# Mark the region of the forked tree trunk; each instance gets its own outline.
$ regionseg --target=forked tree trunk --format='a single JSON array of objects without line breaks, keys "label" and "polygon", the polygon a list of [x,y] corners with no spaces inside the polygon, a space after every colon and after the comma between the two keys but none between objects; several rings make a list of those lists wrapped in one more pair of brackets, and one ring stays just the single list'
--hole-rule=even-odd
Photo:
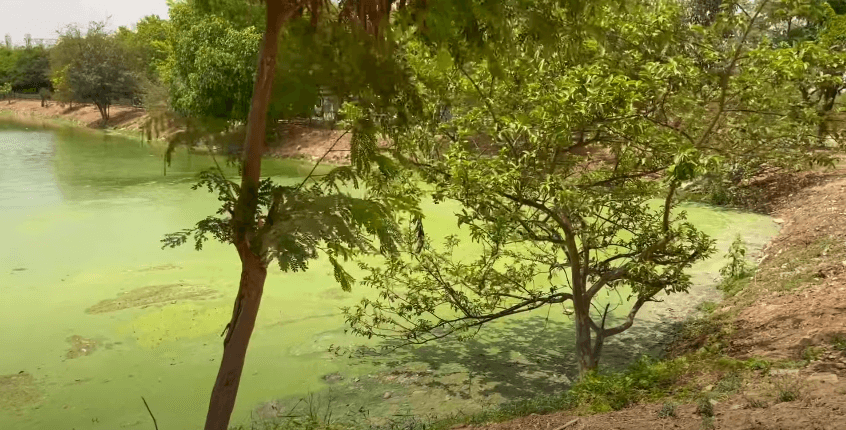
[{"label": "forked tree trunk", "polygon": [[241,188],[233,213],[232,224],[235,245],[242,263],[242,272],[238,294],[235,300],[232,318],[228,326],[224,344],[223,356],[211,396],[204,430],[227,430],[235,402],[248,346],[258,313],[267,271],[266,262],[252,246],[256,214],[258,207],[258,192],[261,175],[261,159],[265,144],[266,117],[275,73],[278,42],[282,25],[292,17],[294,12],[292,2],[281,0],[267,0],[267,23],[260,55],[247,127]]},{"label": "forked tree trunk", "polygon": [[599,351],[594,346],[592,329],[590,323],[590,303],[579,303],[574,299],[575,324],[576,332],[576,355],[579,368],[579,377],[582,378],[592,371],[597,370],[599,359]]}]

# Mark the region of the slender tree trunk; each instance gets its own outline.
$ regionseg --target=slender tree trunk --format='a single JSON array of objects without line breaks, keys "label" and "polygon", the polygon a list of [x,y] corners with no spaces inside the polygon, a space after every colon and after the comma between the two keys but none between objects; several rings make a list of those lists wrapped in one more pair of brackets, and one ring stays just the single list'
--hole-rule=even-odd
[{"label": "slender tree trunk", "polygon": [[597,369],[598,364],[598,351],[594,350],[592,339],[592,331],[590,323],[590,303],[581,303],[581,300],[578,301],[574,300],[575,321],[576,335],[576,354],[579,367],[579,374],[580,378],[584,377],[590,372]]},{"label": "slender tree trunk", "polygon": [[224,347],[224,351],[219,370],[211,396],[204,430],[227,430],[234,407],[250,338],[255,326],[263,291],[267,270],[262,260],[249,249],[241,249],[242,271],[238,294],[235,301],[233,312],[233,323],[229,326]]},{"label": "slender tree trunk", "polygon": [[204,430],[227,430],[235,402],[248,346],[256,321],[267,271],[265,262],[256,246],[253,236],[258,205],[258,192],[261,175],[261,158],[264,151],[267,113],[275,73],[278,42],[282,26],[294,13],[293,2],[278,0],[266,2],[267,12],[267,25],[261,50],[248,121],[241,188],[233,213],[232,224],[235,245],[242,262],[242,274],[238,294],[235,301],[232,318],[228,326],[220,368],[212,392]]}]

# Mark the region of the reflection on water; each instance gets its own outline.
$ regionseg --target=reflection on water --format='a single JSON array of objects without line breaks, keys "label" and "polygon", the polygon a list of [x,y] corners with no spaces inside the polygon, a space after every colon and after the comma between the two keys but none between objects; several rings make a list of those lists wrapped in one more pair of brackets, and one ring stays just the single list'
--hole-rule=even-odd
[{"label": "reflection on water", "polygon": [[[227,321],[239,274],[238,256],[226,246],[212,243],[200,254],[189,247],[162,251],[159,241],[165,234],[187,227],[216,209],[216,199],[203,191],[191,191],[190,184],[197,172],[214,164],[209,157],[179,152],[164,176],[161,148],[114,136],[69,130],[35,131],[0,125],[0,227],[4,244],[0,256],[0,381],[24,381],[1,392],[15,408],[0,408],[0,429],[149,429],[150,422],[139,396],[147,398],[163,429],[199,429],[221,351],[220,332]],[[236,407],[235,422],[244,421],[260,403],[280,408],[311,392],[331,392],[343,409],[356,410],[362,405],[376,414],[476,408],[483,404],[563,388],[573,374],[570,324],[558,309],[501,322],[469,342],[449,341],[377,357],[344,358],[328,352],[330,345],[353,347],[364,341],[346,335],[338,307],[354,303],[365,291],[343,294],[333,280],[331,265],[317,260],[306,273],[286,274],[271,270]],[[764,217],[690,206],[688,216],[720,240],[720,256],[738,231],[754,246],[761,246],[776,230]],[[298,161],[266,160],[263,171],[281,181],[294,181],[311,167]],[[653,306],[632,331],[641,340],[674,314],[669,310]],[[454,221],[444,205],[428,212],[427,229],[436,235],[454,231]],[[621,340],[606,346],[607,362],[624,362],[634,354]],[[722,262],[714,260],[699,265],[696,278],[705,286]],[[678,296],[676,308],[714,292],[703,286],[691,296]],[[85,312],[102,303],[114,304],[96,312]]]}]

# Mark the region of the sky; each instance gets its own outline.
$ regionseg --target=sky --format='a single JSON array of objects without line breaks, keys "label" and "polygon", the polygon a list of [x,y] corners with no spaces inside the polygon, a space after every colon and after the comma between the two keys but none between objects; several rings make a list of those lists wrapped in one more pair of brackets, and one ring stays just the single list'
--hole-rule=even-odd
[{"label": "sky", "polygon": [[71,23],[80,24],[84,29],[90,21],[102,21],[110,16],[108,28],[115,29],[120,26],[130,26],[144,16],[154,14],[166,19],[168,8],[165,0],[0,0],[0,41],[5,34],[10,34],[15,45],[23,45],[24,35],[28,33],[34,38],[55,39],[57,30]]}]

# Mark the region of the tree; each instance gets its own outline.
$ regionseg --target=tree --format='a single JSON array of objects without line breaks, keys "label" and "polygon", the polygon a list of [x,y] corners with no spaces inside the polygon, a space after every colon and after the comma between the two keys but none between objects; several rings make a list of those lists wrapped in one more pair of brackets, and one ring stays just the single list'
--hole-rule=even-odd
[{"label": "tree", "polygon": [[[358,252],[392,252],[395,248],[394,240],[396,228],[391,212],[395,210],[413,210],[415,201],[403,193],[402,187],[382,187],[377,185],[399,174],[386,157],[375,157],[375,135],[366,118],[358,122],[352,138],[354,167],[338,169],[316,185],[308,187],[306,181],[295,187],[275,185],[269,180],[261,180],[261,159],[264,152],[268,107],[271,101],[277,66],[276,62],[283,25],[307,13],[315,24],[325,3],[308,0],[269,0],[265,3],[266,19],[247,122],[247,131],[243,154],[240,185],[230,182],[220,173],[205,173],[200,184],[218,193],[223,205],[216,216],[205,219],[194,228],[166,237],[166,245],[177,246],[193,236],[199,249],[208,234],[236,248],[242,264],[242,274],[231,320],[226,326],[223,355],[212,392],[205,426],[206,430],[226,430],[234,406],[247,349],[257,316],[269,263],[275,258],[282,270],[305,270],[308,262],[322,252],[332,261],[336,278],[345,289],[350,287],[351,279],[339,262]],[[341,16],[356,23],[376,36],[394,1],[355,1],[340,3]],[[225,28],[220,22],[212,19],[207,22],[211,28],[222,30],[235,52],[221,53],[231,56],[244,56],[248,53],[240,31]],[[371,187],[363,199],[340,191],[338,181],[370,178]],[[174,16],[173,23],[175,30],[181,25]],[[374,158],[378,168],[370,170]]]},{"label": "tree", "polygon": [[160,83],[160,69],[167,59],[171,49],[168,39],[168,35],[170,31],[170,22],[155,15],[150,15],[142,18],[135,24],[135,30],[131,30],[125,27],[120,27],[115,36],[124,47],[129,56],[127,60],[133,62],[133,68],[148,81],[152,83]]},{"label": "tree", "polygon": [[69,25],[58,32],[58,41],[50,53],[50,61],[51,69],[50,76],[56,99],[63,103],[69,103],[71,107],[76,98],[68,80],[68,73],[72,64],[80,55],[82,48],[84,36],[81,29],[75,25]]},{"label": "tree", "polygon": [[109,108],[117,99],[133,97],[138,89],[138,75],[125,60],[126,51],[116,38],[105,33],[103,23],[92,23],[84,37],[77,27],[68,27],[53,50],[53,79],[62,86],[59,91],[63,100],[92,101],[98,109],[105,125],[109,118]]},{"label": "tree", "polygon": [[203,13],[193,1],[174,5],[171,9],[171,24],[173,28],[169,42],[173,47],[169,57],[162,69],[164,73],[163,79],[170,89],[170,106],[176,112],[186,116],[222,118],[228,120],[245,121],[249,111],[258,50],[261,35],[255,27],[238,28],[223,18],[215,15]]},{"label": "tree", "polygon": [[[406,230],[401,254],[382,265],[361,265],[369,273],[363,282],[377,290],[379,296],[344,311],[355,334],[398,339],[403,344],[425,343],[452,334],[469,336],[491,321],[556,304],[570,305],[576,333],[575,350],[581,376],[597,369],[605,340],[632,327],[639,311],[662,294],[686,292],[691,280],[684,270],[713,253],[713,242],[676,210],[682,188],[706,172],[728,164],[778,166],[807,161],[814,119],[792,113],[799,95],[793,83],[804,71],[802,60],[791,48],[775,49],[751,37],[770,25],[761,13],[766,1],[741,16],[724,12],[707,28],[683,24],[677,2],[643,2],[614,7],[609,3],[596,8],[564,6],[555,2],[511,3],[508,21],[498,24],[510,32],[486,33],[490,26],[476,26],[486,44],[481,50],[458,43],[437,46],[426,42],[406,47],[426,99],[429,119],[398,135],[396,151],[407,156],[406,165],[416,166],[436,202],[449,199],[463,206],[456,219],[469,235],[478,258],[460,258],[455,252],[462,240],[452,235],[441,248],[426,237],[423,221]],[[612,303],[600,304],[605,295],[625,297],[626,316],[617,320],[609,313]],[[440,115],[446,105],[451,115]]]},{"label": "tree", "polygon": [[11,80],[14,90],[18,92],[23,92],[35,94],[42,88],[50,88],[49,72],[50,68],[49,61],[49,52],[42,47],[37,46],[35,47],[17,49],[16,61]]}]

